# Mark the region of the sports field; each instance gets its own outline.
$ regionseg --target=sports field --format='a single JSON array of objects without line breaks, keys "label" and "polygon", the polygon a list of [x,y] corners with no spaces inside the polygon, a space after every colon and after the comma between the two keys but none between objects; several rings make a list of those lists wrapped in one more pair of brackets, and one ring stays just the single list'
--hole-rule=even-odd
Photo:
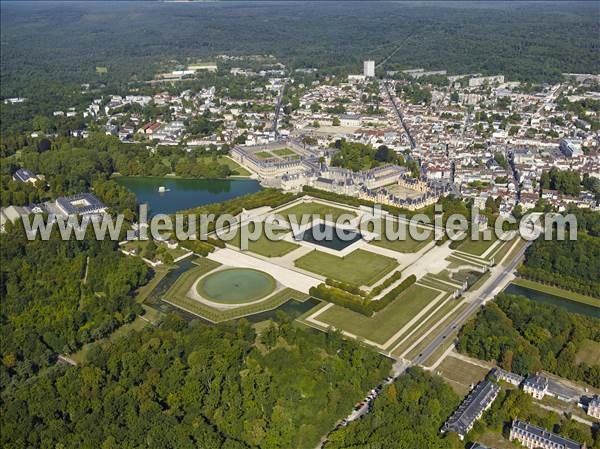
[{"label": "sports field", "polygon": [[276,212],[284,217],[287,221],[289,216],[292,215],[296,217],[296,223],[301,223],[301,216],[305,214],[309,214],[312,220],[312,215],[317,215],[324,220],[326,215],[330,215],[330,219],[336,222],[340,215],[345,214],[349,214],[353,216],[357,216],[354,212],[315,202],[311,202],[307,203],[298,204],[286,209]]},{"label": "sports field", "polygon": [[305,255],[294,261],[295,266],[320,275],[350,284],[359,286],[364,285],[372,285],[399,265],[396,260],[388,257],[379,255],[365,250],[358,249],[345,256],[340,257],[327,253],[315,250]]},{"label": "sports field", "polygon": [[371,317],[367,317],[343,307],[335,305],[316,317],[317,320],[360,337],[382,344],[395,334],[411,320],[424,308],[440,294],[440,292],[417,284],[413,285],[403,292],[389,305]]},{"label": "sports field", "polygon": [[[298,248],[300,245],[290,242],[281,240],[275,241],[269,240],[265,234],[264,229],[257,241],[248,241],[248,251],[267,257],[280,257]],[[234,238],[227,243],[239,248],[241,244],[241,234],[239,231]],[[271,228],[276,235],[280,234],[279,230],[280,228]],[[282,229],[281,234],[289,232],[288,230]],[[247,225],[242,230],[247,230]]]}]

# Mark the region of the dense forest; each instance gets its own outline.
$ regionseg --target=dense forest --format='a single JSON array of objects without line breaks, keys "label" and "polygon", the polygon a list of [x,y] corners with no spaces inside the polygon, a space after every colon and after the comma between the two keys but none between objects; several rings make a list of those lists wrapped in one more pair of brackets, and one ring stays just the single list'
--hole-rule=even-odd
[{"label": "dense forest", "polygon": [[257,448],[274,449],[313,448],[339,417],[345,414],[360,397],[387,375],[391,366],[385,358],[355,343],[346,341],[336,334],[314,333],[295,327],[284,314],[258,336],[247,322],[242,321],[232,326],[212,327],[197,322],[187,323],[171,314],[157,329],[150,326],[141,332],[134,331],[123,337],[97,346],[88,351],[86,362],[80,367],[51,366],[27,382],[13,386],[4,392],[1,408],[3,423],[0,433],[2,447],[9,449],[27,447],[99,448],[106,449],[132,447],[168,448],[243,449]]},{"label": "dense forest", "polygon": [[569,379],[584,381],[593,386],[600,387],[600,362],[591,366],[583,362],[577,363],[577,353],[583,341],[587,339],[600,343],[600,319],[569,313],[565,309],[533,301],[521,296],[501,294],[494,301],[487,304],[476,317],[467,323],[459,333],[457,349],[479,359],[496,361],[505,369],[521,374],[531,373],[543,369]]},{"label": "dense forest", "polygon": [[62,241],[56,232],[49,241],[28,241],[22,229],[17,226],[0,235],[0,295],[2,299],[0,313],[2,340],[0,374],[0,385],[4,388],[13,382],[26,379],[55,362],[56,354],[70,353],[85,343],[107,336],[118,327],[133,320],[142,308],[134,302],[131,294],[134,289],[146,282],[149,276],[148,268],[140,259],[126,257],[117,251],[117,241],[98,241],[91,236],[81,241],[74,240]]},{"label": "dense forest", "polygon": [[536,239],[526,251],[524,264],[518,270],[519,276],[536,281],[561,287],[565,289],[600,298],[600,284],[599,280],[600,268],[600,216],[597,212],[577,210],[569,210],[565,213],[573,213],[577,220],[578,229],[577,240],[559,240],[555,238],[548,240],[541,238]]},{"label": "dense forest", "polygon": [[464,447],[464,443],[460,443],[455,433],[443,438],[439,431],[445,421],[459,404],[459,397],[438,377],[436,378],[418,368],[412,368],[395,382],[385,387],[374,402],[370,413],[363,418],[337,430],[330,434],[326,449],[386,449],[390,448],[405,449],[425,448],[430,449],[456,449]]}]

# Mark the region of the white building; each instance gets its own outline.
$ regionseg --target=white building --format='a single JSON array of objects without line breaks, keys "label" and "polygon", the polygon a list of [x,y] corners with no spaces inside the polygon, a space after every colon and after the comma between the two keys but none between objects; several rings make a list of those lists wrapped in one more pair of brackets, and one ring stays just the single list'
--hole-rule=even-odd
[{"label": "white building", "polygon": [[374,77],[375,75],[375,61],[371,60],[368,60],[364,61],[364,76],[367,77]]}]

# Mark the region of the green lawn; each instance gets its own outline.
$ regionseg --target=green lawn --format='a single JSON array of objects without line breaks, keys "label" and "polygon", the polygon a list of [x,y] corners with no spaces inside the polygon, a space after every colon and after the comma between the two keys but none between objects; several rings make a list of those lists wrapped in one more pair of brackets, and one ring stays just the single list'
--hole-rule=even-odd
[{"label": "green lawn", "polygon": [[292,150],[288,148],[284,148],[282,149],[278,149],[272,150],[272,154],[273,153],[276,155],[281,157],[292,156],[296,155],[297,157],[297,153]]},{"label": "green lawn", "polygon": [[569,291],[558,287],[546,285],[534,281],[518,278],[512,281],[512,283],[520,286],[552,295],[573,301],[600,308],[600,299],[596,299],[596,298]]},{"label": "green lawn", "polygon": [[[298,248],[300,245],[283,240],[275,241],[269,240],[263,231],[257,241],[248,241],[248,251],[267,257],[280,257]],[[227,243],[239,248],[241,245],[241,234],[239,231],[234,238]],[[274,233],[279,234],[275,231],[282,228],[272,228]],[[287,230],[283,230],[283,234],[290,232]],[[243,228],[247,229],[247,226]]]},{"label": "green lawn", "polygon": [[[236,162],[230,158],[222,155],[218,155],[216,159],[218,163],[227,165],[233,173],[232,176],[250,176],[250,172],[244,168]],[[208,162],[213,160],[213,155],[204,155],[197,158],[198,162]]]},{"label": "green lawn", "polygon": [[490,229],[491,239],[489,240],[483,240],[483,233],[479,233],[478,240],[472,240],[470,234],[464,239],[457,249],[459,251],[465,252],[477,256],[481,256],[489,247],[493,245],[497,238],[493,229]]},{"label": "green lawn", "polygon": [[316,317],[316,319],[330,325],[369,340],[382,344],[396,333],[424,308],[440,294],[436,291],[419,285],[414,284],[399,295],[399,297],[382,310],[378,312],[371,317],[367,317],[343,307],[335,305]]},{"label": "green lawn", "polygon": [[311,202],[307,203],[301,203],[278,212],[278,214],[289,220],[288,216],[295,216],[297,224],[301,222],[301,215],[309,214],[312,221],[312,215],[318,215],[320,219],[324,219],[326,214],[330,214],[333,221],[336,221],[343,214],[349,214],[356,217],[356,213],[336,207],[315,202]]},{"label": "green lawn", "polygon": [[257,158],[262,159],[267,159],[273,157],[273,155],[271,152],[267,151],[260,151],[254,154]]},{"label": "green lawn", "polygon": [[[412,253],[417,252],[430,242],[433,240],[434,234],[433,229],[431,229],[431,235],[426,239],[422,241],[416,240],[411,237],[408,225],[406,227],[406,236],[399,239],[394,238],[390,239],[386,236],[386,223],[382,219],[381,224],[381,237],[370,242],[373,245],[387,249],[403,253]],[[393,225],[390,229],[395,232],[399,229],[398,224],[394,221]],[[388,222],[387,226],[389,227],[392,220],[385,220]],[[419,228],[418,231],[422,232],[423,230]]]},{"label": "green lawn", "polygon": [[305,255],[294,261],[294,264],[298,267],[326,277],[358,286],[367,285],[372,285],[399,265],[395,259],[380,255],[367,251],[358,249],[345,256],[341,257],[315,250]]},{"label": "green lawn", "polygon": [[600,342],[593,341],[589,339],[584,339],[580,345],[578,351],[576,355],[576,363],[579,364],[583,362],[590,366],[600,364]]},{"label": "green lawn", "polygon": [[489,369],[473,364],[451,356],[447,356],[441,363],[436,370],[440,372],[443,377],[461,384],[468,388],[470,385],[474,385],[483,380],[489,371]]}]

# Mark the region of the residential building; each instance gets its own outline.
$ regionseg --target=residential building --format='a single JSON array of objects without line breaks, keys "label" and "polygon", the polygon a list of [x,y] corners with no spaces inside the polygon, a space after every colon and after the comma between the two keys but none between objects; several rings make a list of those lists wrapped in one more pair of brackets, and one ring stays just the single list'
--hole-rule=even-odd
[{"label": "residential building", "polygon": [[525,378],[519,375],[502,369],[497,367],[495,367],[490,371],[489,376],[499,381],[503,381],[511,384],[515,386],[519,386]]},{"label": "residential building", "polygon": [[572,139],[561,139],[559,146],[560,151],[567,157],[570,158],[579,157],[583,155],[580,142]]},{"label": "residential building", "polygon": [[597,419],[600,419],[600,396],[596,395],[589,401],[587,409],[587,414]]},{"label": "residential building", "polygon": [[523,391],[531,395],[536,399],[540,400],[545,396],[548,391],[548,378],[547,378],[539,374],[537,374],[527,377],[523,383]]},{"label": "residential building", "polygon": [[456,432],[462,441],[474,424],[492,404],[496,398],[500,390],[498,385],[488,380],[484,380],[477,385],[443,426],[442,432]]},{"label": "residential building", "polygon": [[527,448],[532,449],[586,449],[586,445],[560,436],[544,429],[519,420],[514,420],[511,427],[509,439],[513,441],[515,440]]},{"label": "residential building", "polygon": [[370,77],[374,77],[375,75],[375,61],[371,60],[365,60],[364,63],[364,76],[368,78]]},{"label": "residential building", "polygon": [[13,178],[15,181],[24,183],[28,182],[34,184],[41,178],[33,173],[25,169],[21,168],[20,168],[13,174]]}]

